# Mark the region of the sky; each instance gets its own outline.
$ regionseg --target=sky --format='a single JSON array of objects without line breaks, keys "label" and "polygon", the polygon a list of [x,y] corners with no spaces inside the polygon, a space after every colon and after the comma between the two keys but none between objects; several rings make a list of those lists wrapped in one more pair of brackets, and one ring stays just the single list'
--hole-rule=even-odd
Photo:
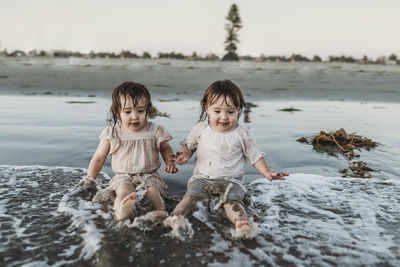
[{"label": "sky", "polygon": [[310,57],[317,55],[325,58],[331,55],[338,56],[343,55],[357,57],[365,55],[369,57],[388,56],[393,53],[400,55],[400,0],[217,0],[47,0],[0,0],[0,50],[63,50],[86,52],[119,52],[124,49],[141,55],[145,50],[155,57],[160,52],[179,52],[189,56],[194,51],[201,55],[212,53],[222,56],[224,52],[225,28],[226,18],[230,7],[234,2],[238,7],[243,27],[239,32],[240,41],[237,52],[240,55],[284,55],[289,56],[294,53]]}]

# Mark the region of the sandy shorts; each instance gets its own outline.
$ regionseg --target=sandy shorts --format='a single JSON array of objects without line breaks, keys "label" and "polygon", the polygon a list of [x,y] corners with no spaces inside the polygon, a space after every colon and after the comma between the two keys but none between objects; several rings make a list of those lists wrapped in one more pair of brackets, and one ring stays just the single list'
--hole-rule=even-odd
[{"label": "sandy shorts", "polygon": [[229,184],[232,184],[232,187],[227,196],[227,201],[239,201],[243,206],[243,200],[245,193],[244,189],[240,185],[236,183],[225,180],[214,180],[203,178],[197,178],[191,181],[190,181],[187,187],[187,191],[184,197],[192,196],[193,197],[204,198],[216,196],[218,197],[224,195],[225,191]]},{"label": "sandy shorts", "polygon": [[167,186],[160,176],[159,176],[157,172],[153,173],[147,174],[118,174],[114,176],[111,180],[109,185],[114,191],[122,184],[132,184],[137,188],[143,181],[145,187],[149,187],[150,186],[155,187],[159,190],[161,195],[163,196],[167,196]]}]

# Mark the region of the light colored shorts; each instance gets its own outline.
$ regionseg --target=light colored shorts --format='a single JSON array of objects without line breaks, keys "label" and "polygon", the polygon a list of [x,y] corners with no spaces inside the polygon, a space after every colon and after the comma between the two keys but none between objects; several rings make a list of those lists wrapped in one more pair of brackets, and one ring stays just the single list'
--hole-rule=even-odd
[{"label": "light colored shorts", "polygon": [[136,188],[142,184],[143,181],[143,183],[146,188],[150,186],[155,187],[157,188],[162,196],[167,196],[167,186],[163,180],[158,174],[157,172],[153,172],[155,173],[145,174],[118,174],[113,177],[110,182],[109,185],[114,191],[122,184],[133,184]]},{"label": "light colored shorts", "polygon": [[229,184],[232,184],[232,187],[227,196],[227,202],[232,201],[239,201],[243,206],[243,200],[245,193],[244,189],[239,184],[225,180],[215,180],[203,178],[196,178],[188,183],[187,190],[184,197],[190,196],[200,198],[210,198],[214,196],[223,196]]}]

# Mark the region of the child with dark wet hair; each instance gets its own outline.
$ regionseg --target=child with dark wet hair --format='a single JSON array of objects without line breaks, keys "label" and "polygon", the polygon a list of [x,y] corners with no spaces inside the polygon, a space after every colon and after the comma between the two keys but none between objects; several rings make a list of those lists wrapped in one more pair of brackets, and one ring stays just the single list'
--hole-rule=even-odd
[{"label": "child with dark wet hair", "polygon": [[144,85],[134,82],[124,82],[115,88],[112,94],[112,103],[109,114],[110,125],[101,132],[99,145],[90,162],[86,178],[91,181],[97,177],[103,166],[108,154],[111,156],[111,166],[115,175],[110,182],[109,186],[114,190],[116,197],[114,204],[115,216],[116,220],[124,220],[130,218],[135,210],[136,198],[136,188],[139,183],[146,189],[145,197],[149,200],[154,210],[159,211],[158,217],[167,217],[166,206],[162,196],[166,196],[168,187],[157,172],[161,165],[159,155],[160,153],[166,165],[165,172],[176,173],[178,170],[171,158],[172,149],[168,142],[173,138],[164,127],[148,121],[150,115],[152,111],[152,105],[150,93]]},{"label": "child with dark wet hair", "polygon": [[186,193],[169,217],[163,223],[173,228],[184,222],[184,217],[198,200],[209,196],[209,187],[223,188],[225,192],[222,204],[228,218],[234,225],[237,232],[253,232],[253,225],[249,220],[243,204],[243,200],[245,193],[243,182],[245,170],[245,161],[254,166],[257,171],[269,180],[282,180],[289,174],[285,172],[272,172],[264,159],[264,154],[259,150],[249,129],[238,124],[238,120],[245,104],[241,91],[231,80],[223,80],[212,83],[206,90],[200,104],[202,109],[199,121],[191,130],[188,136],[181,144],[181,151],[174,156],[175,163],[185,164],[196,151],[195,165],[193,175],[189,180]]}]

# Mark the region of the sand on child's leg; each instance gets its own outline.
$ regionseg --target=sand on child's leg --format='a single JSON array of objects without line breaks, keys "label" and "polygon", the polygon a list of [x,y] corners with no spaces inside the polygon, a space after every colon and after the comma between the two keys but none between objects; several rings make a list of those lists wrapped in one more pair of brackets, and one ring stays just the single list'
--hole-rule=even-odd
[{"label": "sand on child's leg", "polygon": [[135,209],[136,199],[135,187],[131,184],[121,184],[115,191],[117,196],[114,203],[114,207],[116,220],[124,220],[130,218],[133,213],[134,209]]}]

